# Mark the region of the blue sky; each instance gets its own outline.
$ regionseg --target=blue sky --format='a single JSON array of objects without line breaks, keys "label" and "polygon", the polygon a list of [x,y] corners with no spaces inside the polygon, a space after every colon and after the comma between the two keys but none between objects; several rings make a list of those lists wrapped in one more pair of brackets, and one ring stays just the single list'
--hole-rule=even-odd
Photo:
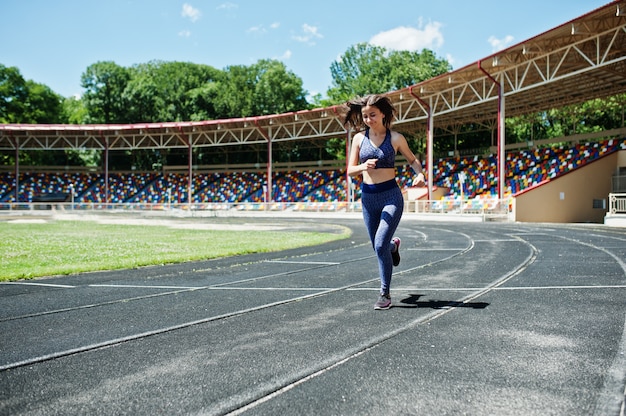
[{"label": "blue sky", "polygon": [[190,62],[210,65],[219,69],[232,65],[250,65],[261,59],[278,59],[303,80],[303,86],[310,94],[325,93],[331,83],[330,65],[351,46],[361,42],[367,42],[393,49],[420,50],[428,47],[439,57],[448,59],[455,69],[468,65],[503,48],[516,44],[607,4],[610,0],[527,0],[521,1],[485,0],[359,0],[355,1],[335,0],[298,1],[291,0],[0,0],[0,40],[0,64],[17,67],[24,78],[47,85],[65,97],[81,94],[80,77],[88,66],[99,61],[111,61],[126,67],[154,60]]}]

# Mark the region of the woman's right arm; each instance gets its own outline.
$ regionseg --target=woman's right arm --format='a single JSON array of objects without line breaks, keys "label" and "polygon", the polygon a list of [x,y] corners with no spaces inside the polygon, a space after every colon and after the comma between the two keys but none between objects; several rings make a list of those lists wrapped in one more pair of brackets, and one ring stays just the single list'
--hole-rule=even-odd
[{"label": "woman's right arm", "polygon": [[362,172],[362,169],[359,168],[359,159],[360,143],[362,139],[361,135],[358,134],[353,137],[349,158],[349,162],[348,164],[347,173],[351,176],[355,176]]},{"label": "woman's right arm", "polygon": [[360,159],[359,155],[360,151],[360,146],[364,136],[362,133],[358,133],[358,134],[354,136],[351,148],[349,159],[348,167],[347,171],[350,176],[356,176],[365,172],[376,169],[376,164],[379,159],[368,159],[363,163],[359,164]]},{"label": "woman's right arm", "polygon": [[364,171],[363,165],[359,163],[359,159],[360,145],[363,137],[361,133],[354,136],[352,143],[349,157],[349,161],[347,171],[348,175],[352,176],[356,176]]}]

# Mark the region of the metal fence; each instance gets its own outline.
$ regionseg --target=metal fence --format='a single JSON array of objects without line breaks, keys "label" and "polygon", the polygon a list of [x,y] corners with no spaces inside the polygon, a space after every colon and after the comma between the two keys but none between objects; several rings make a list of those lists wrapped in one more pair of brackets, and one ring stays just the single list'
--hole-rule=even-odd
[{"label": "metal fence", "polygon": [[[335,202],[283,202],[261,203],[238,202],[210,203],[128,203],[78,202],[42,202],[20,203],[0,203],[0,212],[18,211],[25,212],[52,211],[62,213],[115,212],[160,212],[164,214],[173,213],[199,213],[221,215],[234,215],[238,213],[244,213],[267,212],[272,213],[290,212],[294,213],[327,212],[362,212],[361,201],[351,202],[337,201]],[[483,220],[509,219],[513,211],[514,202],[513,198],[505,199],[453,199],[406,201],[404,213],[409,214],[420,214],[430,216],[449,216],[479,217]]]},{"label": "metal fence", "polygon": [[626,193],[609,193],[609,214],[626,214]]},{"label": "metal fence", "polygon": [[416,213],[432,215],[449,215],[482,217],[483,221],[492,220],[513,220],[514,207],[515,203],[513,198],[500,199],[496,198],[487,198],[485,199],[452,199],[430,200],[420,200],[413,202],[414,206],[413,209]]}]

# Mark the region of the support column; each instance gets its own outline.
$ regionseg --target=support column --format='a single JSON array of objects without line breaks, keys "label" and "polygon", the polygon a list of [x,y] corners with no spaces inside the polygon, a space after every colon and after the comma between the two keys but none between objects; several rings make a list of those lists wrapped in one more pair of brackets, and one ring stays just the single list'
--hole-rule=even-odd
[{"label": "support column", "polygon": [[268,145],[267,166],[267,202],[269,203],[273,202],[272,187],[272,141],[266,136]]},{"label": "support column", "polygon": [[19,139],[15,138],[15,202],[18,203],[19,201],[19,188],[20,184],[19,179]]},{"label": "support column", "polygon": [[427,174],[428,178],[427,183],[427,197],[428,201],[432,200],[433,176],[433,151],[434,129],[432,106],[432,98],[429,99],[429,103],[427,103],[412,91],[412,86],[409,90],[410,94],[419,101],[427,115],[427,150],[426,148],[427,156]]},{"label": "support column", "polygon": [[498,87],[498,115],[497,126],[498,140],[496,164],[497,168],[498,186],[497,188],[498,192],[498,199],[504,199],[505,177],[505,106],[503,78],[501,76],[501,81],[497,80],[481,67],[481,61],[478,61],[478,68]]},{"label": "support column", "polygon": [[349,128],[346,132],[346,158],[345,165],[346,169],[345,178],[345,183],[346,203],[349,204],[353,201],[351,182],[351,178],[348,172],[349,160],[351,145],[351,131]]},{"label": "support column", "polygon": [[105,152],[104,162],[105,188],[105,204],[107,204],[108,206],[109,200],[109,147],[108,138],[104,138]]},{"label": "support column", "polygon": [[193,166],[192,141],[192,137],[189,133],[188,142],[188,187],[187,191],[188,195],[188,204],[190,208],[192,203],[193,183],[193,172],[192,170]]},{"label": "support column", "polygon": [[431,109],[432,99],[431,97],[428,109],[427,134],[427,159],[428,187],[428,200],[431,201],[432,200],[433,180],[433,152],[434,130],[433,115]]},{"label": "support column", "polygon": [[505,161],[505,98],[503,92],[503,81],[501,77],[499,88],[499,98],[498,121],[498,198],[503,200],[505,189],[506,168]]}]

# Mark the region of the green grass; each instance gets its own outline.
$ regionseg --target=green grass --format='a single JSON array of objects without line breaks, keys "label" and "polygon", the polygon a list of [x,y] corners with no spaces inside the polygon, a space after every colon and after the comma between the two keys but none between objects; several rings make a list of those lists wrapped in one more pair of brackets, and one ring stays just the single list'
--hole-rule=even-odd
[{"label": "green grass", "polygon": [[70,274],[89,271],[122,269],[208,259],[252,253],[278,251],[292,248],[315,245],[347,237],[348,231],[341,233],[320,233],[297,231],[242,231],[178,229],[165,226],[109,225],[86,221],[60,221],[45,223],[14,223],[0,222],[0,281],[7,281],[45,276]]}]

